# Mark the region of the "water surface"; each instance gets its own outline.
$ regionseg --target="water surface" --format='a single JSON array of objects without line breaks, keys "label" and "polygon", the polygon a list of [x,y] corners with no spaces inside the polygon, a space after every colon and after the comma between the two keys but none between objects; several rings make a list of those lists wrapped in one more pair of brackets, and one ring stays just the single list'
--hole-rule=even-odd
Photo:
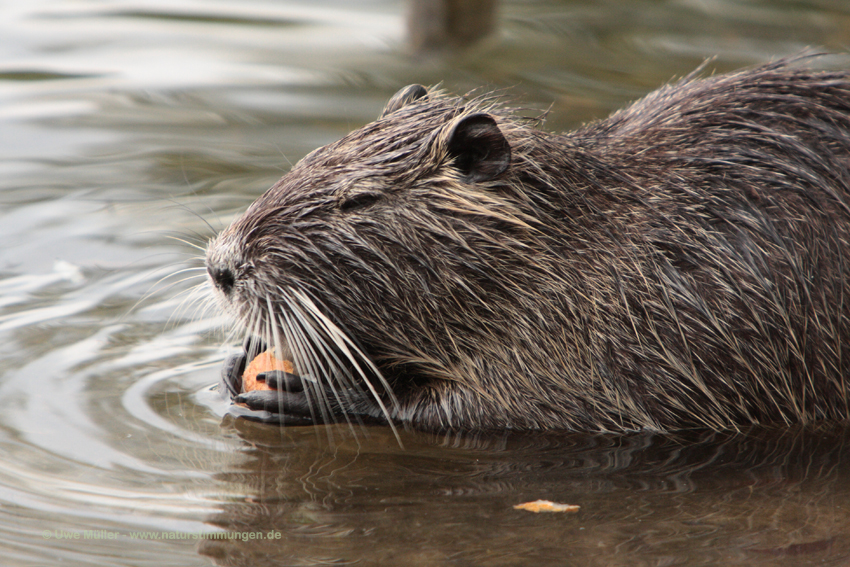
[{"label": "water surface", "polygon": [[[388,1],[27,1],[0,6],[0,355],[0,551],[7,565],[485,564],[490,565],[846,565],[850,563],[850,444],[843,428],[758,430],[740,434],[598,436],[574,435],[434,436],[402,431],[403,450],[387,428],[270,428],[222,418],[223,408],[209,389],[230,346],[220,315],[192,292],[202,276],[199,247],[306,153],[373,119],[396,89],[415,81],[462,93],[483,85],[510,89],[525,107],[550,111],[547,127],[558,131],[600,117],[714,56],[711,69],[725,71],[811,48],[842,50],[850,39],[850,10],[841,2],[559,2],[552,0],[502,2],[496,33],[467,52],[415,57],[406,46],[405,4]],[[577,513],[534,515],[512,506],[540,498],[581,506]],[[214,532],[241,534],[240,539],[215,539]]]}]

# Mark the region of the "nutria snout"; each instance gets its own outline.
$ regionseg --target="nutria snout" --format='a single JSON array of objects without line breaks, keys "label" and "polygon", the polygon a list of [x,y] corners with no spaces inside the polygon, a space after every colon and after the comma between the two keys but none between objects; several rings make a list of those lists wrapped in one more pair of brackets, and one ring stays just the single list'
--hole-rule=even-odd
[{"label": "nutria snout", "polygon": [[847,419],[850,329],[850,72],[807,70],[797,60],[709,78],[689,77],[661,88],[625,109],[566,135],[541,131],[537,120],[519,117],[491,94],[464,99],[414,85],[396,94],[378,120],[305,157],[210,244],[206,265],[220,304],[250,333],[292,356],[298,375],[271,375],[275,389],[242,394],[234,387],[246,355],[230,363],[224,377],[244,415],[284,423],[374,419],[426,429],[558,429],[610,431],[696,427],[726,428],[758,423]]}]

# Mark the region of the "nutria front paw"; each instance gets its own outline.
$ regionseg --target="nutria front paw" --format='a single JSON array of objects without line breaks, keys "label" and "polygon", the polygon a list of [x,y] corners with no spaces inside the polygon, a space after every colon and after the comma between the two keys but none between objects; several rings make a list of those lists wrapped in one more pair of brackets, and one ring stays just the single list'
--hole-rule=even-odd
[{"label": "nutria front paw", "polygon": [[239,394],[233,398],[236,404],[261,415],[251,415],[241,411],[239,415],[246,418],[266,422],[279,423],[283,425],[305,425],[318,424],[334,420],[328,420],[323,416],[317,414],[311,390],[315,388],[316,384],[312,382],[311,387],[305,388],[305,381],[310,379],[286,372],[276,370],[257,374],[257,382],[265,382],[270,390],[255,390]]},{"label": "nutria front paw", "polygon": [[257,354],[266,350],[265,344],[254,337],[245,341],[242,351],[228,357],[223,364],[219,384],[219,391],[223,398],[232,400],[235,404],[227,410],[231,415],[265,423],[288,425],[310,425],[336,422],[345,419],[346,412],[339,410],[336,403],[337,394],[309,377],[304,377],[278,370],[273,370],[260,373],[256,377],[257,382],[265,383],[270,389],[260,389],[244,392],[243,378],[247,365]]}]

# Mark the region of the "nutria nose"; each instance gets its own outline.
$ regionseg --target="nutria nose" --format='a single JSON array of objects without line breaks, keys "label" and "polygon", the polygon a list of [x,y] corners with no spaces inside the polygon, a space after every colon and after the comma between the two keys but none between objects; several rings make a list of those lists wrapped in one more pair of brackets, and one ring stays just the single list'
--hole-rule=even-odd
[{"label": "nutria nose", "polygon": [[219,268],[207,265],[207,271],[215,286],[225,294],[229,294],[235,283],[235,278],[232,271],[228,268]]}]

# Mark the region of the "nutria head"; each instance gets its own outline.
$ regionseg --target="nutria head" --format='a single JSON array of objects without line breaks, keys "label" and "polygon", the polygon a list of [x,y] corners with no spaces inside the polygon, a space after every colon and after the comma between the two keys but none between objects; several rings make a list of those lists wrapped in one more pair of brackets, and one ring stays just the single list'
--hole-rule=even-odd
[{"label": "nutria head", "polygon": [[400,91],[378,121],[306,156],[211,244],[206,263],[222,305],[252,333],[263,336],[269,343],[288,343],[299,369],[333,381],[343,366],[354,365],[374,376],[383,375],[389,382],[375,388],[398,395],[432,379],[456,381],[459,365],[468,364],[474,352],[483,348],[482,337],[505,334],[508,325],[498,313],[506,310],[490,303],[511,303],[517,286],[524,287],[533,275],[526,272],[516,279],[516,269],[531,260],[536,221],[515,204],[518,196],[507,188],[512,152],[507,136],[517,136],[516,146],[524,145],[523,125],[496,108],[492,98],[466,100],[417,87]]},{"label": "nutria head", "polygon": [[608,119],[563,136],[547,134],[500,106],[495,97],[460,98],[415,86],[399,92],[376,121],[307,156],[210,244],[206,265],[221,304],[250,332],[289,349],[299,372],[327,386],[312,401],[335,411],[366,414],[429,428],[553,428],[611,430],[689,426],[726,427],[761,421],[799,421],[847,415],[846,357],[850,296],[848,199],[850,150],[850,80],[845,73],[814,73],[776,64],[743,73],[671,84]]}]

